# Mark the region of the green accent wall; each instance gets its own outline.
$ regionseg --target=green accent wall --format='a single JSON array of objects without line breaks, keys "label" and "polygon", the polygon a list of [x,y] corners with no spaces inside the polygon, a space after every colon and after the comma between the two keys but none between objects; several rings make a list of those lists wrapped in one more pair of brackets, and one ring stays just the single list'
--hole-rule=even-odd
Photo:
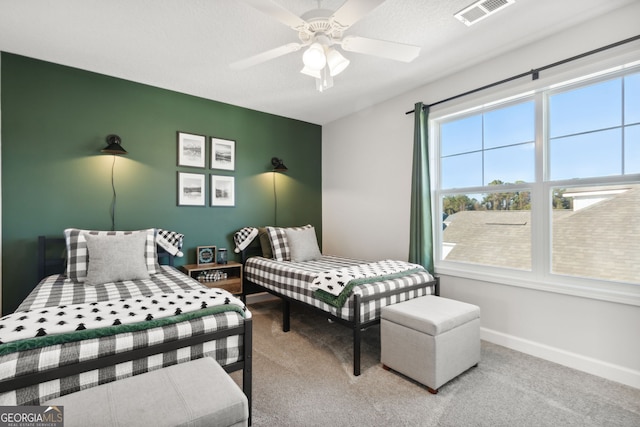
[{"label": "green accent wall", "polygon": [[[176,259],[176,264],[195,263],[195,246],[210,245],[227,248],[234,259],[232,233],[245,226],[314,224],[321,239],[321,126],[81,70],[3,52],[1,60],[2,162],[2,313],[12,312],[37,283],[37,235],[61,236],[65,227],[111,230],[112,168],[116,192],[115,229],[163,228],[185,234],[184,247],[185,257]],[[236,140],[236,171],[209,170],[211,146],[207,139],[207,169],[177,167],[177,131]],[[177,171],[206,174],[206,207],[177,206]],[[210,207],[210,174],[235,176],[235,207]],[[115,157],[101,153],[107,134],[118,134],[129,155]],[[286,174],[272,174],[270,161],[273,156],[282,158],[289,169]],[[208,84],[216,84],[214,76]]]}]

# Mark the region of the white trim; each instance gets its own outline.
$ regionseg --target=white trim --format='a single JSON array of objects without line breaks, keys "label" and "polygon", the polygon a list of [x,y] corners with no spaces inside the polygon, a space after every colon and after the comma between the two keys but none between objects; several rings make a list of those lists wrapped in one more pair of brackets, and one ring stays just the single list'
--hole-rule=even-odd
[{"label": "white trim", "polygon": [[499,345],[536,357],[610,380],[624,384],[635,388],[640,389],[640,371],[634,370],[593,358],[588,357],[575,353],[566,351],[561,349],[496,331],[488,328],[481,328],[481,339]]},{"label": "white trim", "polygon": [[560,276],[550,276],[549,279],[557,277],[559,279],[546,281],[536,280],[535,274],[531,272],[524,272],[502,268],[503,274],[486,271],[497,267],[474,266],[468,265],[469,269],[462,269],[459,263],[454,264],[441,261],[437,264],[434,272],[438,275],[444,275],[506,285],[586,298],[635,306],[640,306],[640,286],[636,285],[614,282],[608,282],[602,283],[598,281],[586,279]]}]

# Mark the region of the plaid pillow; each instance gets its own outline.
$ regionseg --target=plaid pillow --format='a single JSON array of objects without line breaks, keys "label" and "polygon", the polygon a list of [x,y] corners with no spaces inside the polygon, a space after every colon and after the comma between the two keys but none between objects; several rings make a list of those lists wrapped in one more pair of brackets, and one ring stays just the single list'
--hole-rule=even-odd
[{"label": "plaid pillow", "polygon": [[118,236],[136,233],[146,233],[147,236],[144,255],[146,267],[149,274],[155,274],[159,272],[160,268],[157,259],[157,255],[155,239],[155,229],[140,230],[134,231],[104,231],[86,230],[71,228],[64,230],[67,253],[67,269],[66,274],[69,279],[77,283],[84,283],[87,273],[89,260],[86,240],[84,236],[87,233],[92,235],[103,236],[111,235]]},{"label": "plaid pillow", "polygon": [[[291,256],[290,249],[288,243],[286,229],[281,227],[266,227],[270,242],[274,260],[281,261],[291,261]],[[314,227],[309,224],[301,227],[291,227],[287,229],[292,230],[300,230]]]}]

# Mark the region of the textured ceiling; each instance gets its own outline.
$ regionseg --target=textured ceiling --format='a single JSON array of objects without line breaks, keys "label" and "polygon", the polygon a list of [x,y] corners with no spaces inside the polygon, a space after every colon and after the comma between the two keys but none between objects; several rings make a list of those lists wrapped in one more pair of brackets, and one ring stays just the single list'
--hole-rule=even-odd
[{"label": "textured ceiling", "polygon": [[[285,44],[298,41],[296,32],[281,23],[238,0],[0,0],[0,50],[70,66],[313,123],[324,124],[428,83],[438,78],[542,38],[638,0],[521,0],[471,27],[467,27],[454,18],[453,14],[470,4],[473,0],[388,0],[353,25],[345,34],[417,45],[421,47],[420,56],[410,64],[349,52],[342,53],[351,60],[351,65],[334,80],[334,87],[322,93],[316,92],[313,78],[300,74],[302,50],[244,70],[231,70],[230,63]],[[317,0],[273,0],[298,16],[319,6]],[[323,9],[337,10],[345,0],[324,0],[319,3]]]}]

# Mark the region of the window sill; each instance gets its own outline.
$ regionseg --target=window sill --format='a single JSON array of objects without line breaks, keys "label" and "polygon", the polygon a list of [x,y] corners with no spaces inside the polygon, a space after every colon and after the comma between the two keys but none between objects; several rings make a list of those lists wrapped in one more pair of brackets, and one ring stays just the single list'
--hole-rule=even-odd
[{"label": "window sill", "polygon": [[444,275],[498,284],[580,297],[635,306],[640,306],[640,285],[600,281],[559,276],[550,276],[543,279],[531,279],[532,272],[513,272],[513,274],[483,271],[484,269],[471,266],[458,267],[441,265],[435,267],[435,275]]}]

